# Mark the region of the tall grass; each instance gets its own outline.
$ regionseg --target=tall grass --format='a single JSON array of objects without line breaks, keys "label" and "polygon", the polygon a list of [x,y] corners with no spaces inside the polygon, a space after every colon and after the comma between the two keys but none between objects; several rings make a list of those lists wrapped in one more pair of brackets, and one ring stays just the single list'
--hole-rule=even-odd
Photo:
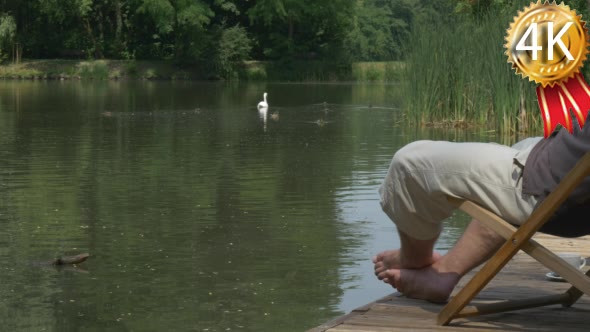
[{"label": "tall grass", "polygon": [[[506,132],[539,128],[541,123],[536,102],[535,85],[515,74],[507,60],[503,47],[506,30],[517,11],[515,6],[514,10],[504,10],[494,9],[477,19],[469,15],[457,15],[451,24],[443,22],[433,22],[418,24],[414,30],[411,42],[408,46],[407,61],[403,75],[407,90],[406,108],[408,117],[417,122],[424,124],[448,123],[455,124],[469,123],[490,125],[494,128]],[[526,111],[526,116],[521,116],[521,111]]]},{"label": "tall grass", "polygon": [[384,82],[399,82],[403,71],[404,63],[399,61],[389,61],[387,62],[356,62],[351,64],[352,72],[352,79],[355,81]]},{"label": "tall grass", "polygon": [[180,68],[171,62],[157,61],[113,60],[94,60],[90,61],[72,60],[50,60],[26,60],[17,64],[0,65],[0,79],[78,79],[82,80],[133,79],[149,80],[160,79],[180,80],[201,79],[207,78],[199,68],[188,66]]},{"label": "tall grass", "polygon": [[109,79],[109,69],[106,61],[102,60],[97,60],[95,61],[85,61],[78,64],[76,74],[82,79],[89,79],[104,80]]},{"label": "tall grass", "polygon": [[240,68],[238,78],[253,81],[275,80],[298,81],[345,81],[368,82],[399,82],[401,78],[404,66],[404,62],[396,61],[372,62],[352,62],[354,63],[321,61],[317,60],[297,61],[245,61]]}]

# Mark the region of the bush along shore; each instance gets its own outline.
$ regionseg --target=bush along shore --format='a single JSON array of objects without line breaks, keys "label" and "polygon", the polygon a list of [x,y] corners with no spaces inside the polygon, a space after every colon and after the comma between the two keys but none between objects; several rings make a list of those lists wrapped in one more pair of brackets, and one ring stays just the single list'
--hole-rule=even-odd
[{"label": "bush along shore", "polygon": [[[105,60],[26,60],[16,64],[7,64],[0,66],[0,79],[53,79],[66,80],[70,79],[87,80],[127,80],[131,79],[150,80],[221,80],[222,78],[205,67],[196,65],[180,65],[165,61]],[[237,66],[237,70],[226,80],[267,81],[323,81],[388,82],[398,82],[402,74],[403,66],[402,62],[377,62],[333,63],[321,61],[301,61],[281,62],[259,61],[246,61]]]},{"label": "bush along shore", "polygon": [[91,60],[87,61],[77,60],[26,60],[19,63],[12,64],[8,64],[0,66],[0,78],[5,79],[57,79],[66,80],[70,79],[89,80],[98,80],[139,79],[161,79],[178,80],[201,79],[207,77],[198,68],[192,67],[188,67],[182,68],[170,63],[162,61],[137,61],[115,60]]}]

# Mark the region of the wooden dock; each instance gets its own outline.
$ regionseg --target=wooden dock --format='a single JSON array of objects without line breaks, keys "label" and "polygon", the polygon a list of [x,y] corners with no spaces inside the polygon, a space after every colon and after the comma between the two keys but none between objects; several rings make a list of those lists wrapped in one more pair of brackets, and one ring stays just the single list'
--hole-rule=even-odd
[{"label": "wooden dock", "polygon": [[[590,297],[584,295],[574,306],[567,308],[557,305],[455,320],[448,326],[436,326],[436,316],[443,306],[419,300],[409,299],[395,293],[356,309],[345,315],[310,330],[314,332],[325,331],[335,332],[354,331],[370,332],[397,331],[555,331],[563,332],[570,331],[590,331]],[[473,304],[494,302],[509,299],[522,299],[535,296],[556,294],[568,290],[569,283],[548,281],[545,275],[549,270],[521,251],[475,299]],[[574,239],[559,238],[546,235],[538,235],[533,238],[556,253],[565,252],[579,253],[583,257],[590,257],[590,236]],[[471,278],[473,271],[461,280],[455,292]]]}]

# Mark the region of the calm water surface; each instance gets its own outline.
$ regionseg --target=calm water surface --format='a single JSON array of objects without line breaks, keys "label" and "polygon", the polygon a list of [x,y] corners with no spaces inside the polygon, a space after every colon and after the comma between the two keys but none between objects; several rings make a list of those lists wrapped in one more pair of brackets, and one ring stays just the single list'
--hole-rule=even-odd
[{"label": "calm water surface", "polygon": [[[141,82],[14,82],[0,82],[0,314],[1,330],[178,331],[302,331],[393,291],[373,278],[370,257],[376,252],[399,245],[394,226],[380,210],[377,191],[394,152],[405,144],[418,139],[497,141],[492,133],[409,128],[401,124],[400,95],[398,85],[308,84],[245,84]],[[93,256],[79,268],[59,269],[38,264],[58,255],[88,252]],[[452,217],[437,247],[443,251],[452,245],[466,223],[464,216]],[[255,107],[265,90],[269,93],[269,113],[261,115]]]}]

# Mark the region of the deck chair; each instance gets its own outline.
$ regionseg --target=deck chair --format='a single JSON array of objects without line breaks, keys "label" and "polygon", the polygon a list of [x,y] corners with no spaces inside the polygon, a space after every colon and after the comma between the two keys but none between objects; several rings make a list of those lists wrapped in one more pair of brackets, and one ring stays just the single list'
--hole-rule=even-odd
[{"label": "deck chair", "polygon": [[[450,202],[505,238],[506,241],[495,254],[482,268],[446,305],[438,314],[437,321],[438,325],[448,325],[453,319],[557,304],[561,304],[567,307],[573,305],[584,293],[590,295],[590,270],[586,275],[560,258],[555,254],[530,238],[542,228],[549,219],[558,218],[562,219],[576,215],[579,223],[579,213],[590,210],[586,204],[556,217],[559,208],[569,195],[590,173],[590,151],[580,159],[575,166],[561,181],[555,189],[533,212],[530,216],[518,229],[491,212],[472,202],[449,197]],[[551,270],[557,273],[573,286],[564,293],[520,300],[512,300],[476,306],[466,306],[495,276],[520,249]],[[583,225],[587,230],[586,234],[590,233],[587,225]]]}]

